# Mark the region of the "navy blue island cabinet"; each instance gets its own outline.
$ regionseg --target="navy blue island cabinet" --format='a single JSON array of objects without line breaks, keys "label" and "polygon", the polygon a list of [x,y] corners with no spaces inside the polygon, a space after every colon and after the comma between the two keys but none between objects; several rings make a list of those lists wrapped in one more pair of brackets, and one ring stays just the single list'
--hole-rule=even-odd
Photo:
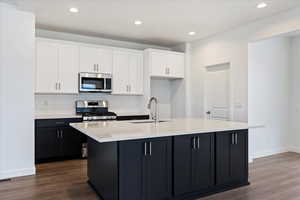
[{"label": "navy blue island cabinet", "polygon": [[89,183],[91,186],[103,200],[177,200],[194,199],[243,186],[248,185],[248,130],[240,130],[236,131],[228,131],[213,133],[186,134],[176,136],[152,138],[100,143],[91,138],[88,138],[88,173]]}]

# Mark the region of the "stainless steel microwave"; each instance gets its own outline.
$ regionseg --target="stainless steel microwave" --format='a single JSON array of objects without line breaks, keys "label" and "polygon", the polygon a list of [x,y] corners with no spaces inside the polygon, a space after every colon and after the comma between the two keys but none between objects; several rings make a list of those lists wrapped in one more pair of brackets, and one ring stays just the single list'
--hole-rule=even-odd
[{"label": "stainless steel microwave", "polygon": [[79,73],[79,92],[104,92],[108,93],[112,92],[112,76],[111,74],[99,73]]}]

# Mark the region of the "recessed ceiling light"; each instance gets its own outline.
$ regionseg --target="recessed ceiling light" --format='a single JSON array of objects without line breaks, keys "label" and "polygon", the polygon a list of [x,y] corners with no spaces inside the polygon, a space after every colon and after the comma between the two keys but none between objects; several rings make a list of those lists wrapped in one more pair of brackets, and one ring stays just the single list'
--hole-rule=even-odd
[{"label": "recessed ceiling light", "polygon": [[74,7],[73,7],[68,10],[73,13],[78,13],[79,11],[79,9]]},{"label": "recessed ceiling light", "polygon": [[136,25],[141,25],[142,23],[143,22],[139,20],[135,20],[134,23]]},{"label": "recessed ceiling light", "polygon": [[258,4],[257,7],[258,8],[263,8],[267,7],[267,3],[263,2],[262,2]]},{"label": "recessed ceiling light", "polygon": [[192,31],[188,33],[188,34],[192,36],[196,34],[196,32]]}]

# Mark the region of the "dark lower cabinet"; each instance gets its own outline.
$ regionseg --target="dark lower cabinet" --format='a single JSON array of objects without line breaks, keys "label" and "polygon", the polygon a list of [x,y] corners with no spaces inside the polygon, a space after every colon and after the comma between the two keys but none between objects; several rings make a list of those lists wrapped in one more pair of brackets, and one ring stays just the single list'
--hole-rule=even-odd
[{"label": "dark lower cabinet", "polygon": [[142,140],[120,142],[119,147],[119,200],[166,200],[171,198],[172,162],[171,142],[172,142],[171,138],[160,138],[156,139]]},{"label": "dark lower cabinet", "polygon": [[240,131],[235,131],[212,133],[208,133],[159,138],[134,140],[115,142],[100,143],[90,138],[88,140],[88,149],[89,153],[88,162],[88,172],[89,182],[103,200],[178,200],[193,199],[242,186],[248,184],[248,130],[242,130]]},{"label": "dark lower cabinet", "polygon": [[147,176],[147,165],[145,152],[147,149],[146,144],[146,140],[135,140],[133,141],[128,141],[120,142],[119,145],[119,186],[120,184],[119,190],[119,194],[120,200],[125,200],[129,199],[134,200],[146,200],[146,192],[147,188],[145,179],[143,178]]},{"label": "dark lower cabinet", "polygon": [[81,133],[71,127],[65,127],[60,129],[62,134],[61,142],[62,152],[61,152],[63,156],[67,157],[78,156],[80,157],[81,153]]},{"label": "dark lower cabinet", "polygon": [[172,193],[172,140],[169,136],[169,138],[165,138],[151,139],[148,143],[149,147],[148,156],[146,156],[146,164],[147,174],[144,178],[146,182],[147,192],[146,190],[147,196],[146,200],[167,200],[171,198]]},{"label": "dark lower cabinet", "polygon": [[53,160],[73,158],[80,158],[81,154],[82,133],[76,130],[69,126],[69,123],[81,121],[76,119],[71,119],[65,120],[59,119],[61,120],[36,120],[35,141],[35,157],[36,163],[46,162]]},{"label": "dark lower cabinet", "polygon": [[58,157],[59,156],[61,151],[60,146],[59,138],[58,133],[56,128],[38,128],[40,129],[36,130],[35,141],[35,158],[38,162],[39,161],[46,158]]},{"label": "dark lower cabinet", "polygon": [[175,196],[184,195],[193,192],[200,192],[205,190],[213,186],[214,184],[214,134],[200,134],[198,135],[194,135],[180,136],[174,137],[174,192]]},{"label": "dark lower cabinet", "polygon": [[216,185],[231,185],[235,184],[244,183],[248,181],[248,130],[243,130],[241,131],[232,131],[220,133],[216,134]]}]

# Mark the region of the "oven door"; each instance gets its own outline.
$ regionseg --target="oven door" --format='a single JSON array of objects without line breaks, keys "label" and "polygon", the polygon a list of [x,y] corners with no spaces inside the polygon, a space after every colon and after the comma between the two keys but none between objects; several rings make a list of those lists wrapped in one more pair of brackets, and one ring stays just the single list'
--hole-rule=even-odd
[{"label": "oven door", "polygon": [[82,92],[111,92],[111,89],[107,89],[106,84],[107,75],[108,76],[112,76],[108,74],[86,73],[80,73],[79,76],[79,91]]}]

